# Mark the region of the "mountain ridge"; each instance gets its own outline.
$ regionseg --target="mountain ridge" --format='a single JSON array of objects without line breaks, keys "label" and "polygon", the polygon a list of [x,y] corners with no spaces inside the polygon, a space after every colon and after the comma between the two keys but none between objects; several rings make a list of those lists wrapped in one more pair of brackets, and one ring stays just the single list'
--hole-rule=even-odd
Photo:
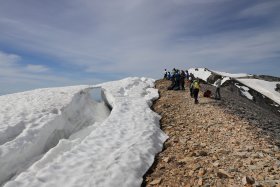
[{"label": "mountain ridge", "polygon": [[[159,91],[161,97],[153,104],[153,109],[162,116],[161,123],[162,130],[170,137],[165,143],[163,151],[157,155],[154,164],[146,175],[142,186],[253,186],[275,186],[280,184],[280,156],[279,152],[280,140],[280,116],[264,108],[242,96],[237,92],[233,92],[229,89],[221,88],[222,101],[217,101],[210,98],[204,98],[200,93],[199,104],[195,105],[193,100],[189,95],[189,91],[179,91],[167,90],[167,86],[171,83],[167,80],[156,80],[156,87]],[[212,85],[202,84],[201,91],[210,90],[213,92],[215,88]],[[234,89],[239,90],[235,86]]]}]

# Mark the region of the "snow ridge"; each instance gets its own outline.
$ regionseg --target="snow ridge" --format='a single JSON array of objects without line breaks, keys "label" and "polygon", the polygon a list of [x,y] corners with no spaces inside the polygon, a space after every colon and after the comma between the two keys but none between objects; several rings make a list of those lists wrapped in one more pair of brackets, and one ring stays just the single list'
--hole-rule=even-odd
[{"label": "snow ridge", "polygon": [[[89,89],[79,92],[78,91],[82,87],[78,87],[74,90],[79,93],[74,94],[74,92],[68,95],[62,105],[61,108],[52,107],[41,109],[44,111],[39,116],[33,115],[30,120],[22,121],[14,126],[12,127],[3,128],[2,134],[7,134],[7,136],[12,137],[3,142],[6,136],[1,136],[3,144],[0,148],[0,184],[12,176],[15,175],[21,171],[31,163],[38,159],[44,153],[56,145],[60,139],[67,139],[72,134],[89,125],[101,120],[100,117],[95,117],[92,115],[97,108],[101,109],[98,105],[91,100],[88,93]],[[30,97],[37,98],[43,95],[39,95],[47,90],[44,89],[35,91],[36,95],[34,92],[25,93]],[[40,101],[35,99],[40,109]],[[17,130],[17,128],[20,130],[13,134],[13,130]],[[43,115],[44,112],[49,112],[48,115]],[[104,106],[102,110],[106,110]],[[17,126],[21,123],[21,127]],[[48,99],[48,93],[46,93],[46,94]],[[24,129],[21,129],[23,125]],[[58,106],[59,103],[55,104]],[[36,108],[37,112],[38,108]]]},{"label": "snow ridge", "polygon": [[[60,140],[58,144],[51,149],[29,168],[5,184],[6,187],[23,186],[101,186],[140,186],[142,182],[142,177],[153,163],[155,154],[162,150],[162,144],[168,137],[160,130],[159,121],[161,117],[150,109],[153,100],[158,99],[158,93],[154,86],[154,80],[146,78],[140,78],[134,77],[112,82],[96,85],[102,88],[103,95],[105,100],[112,108],[110,115],[105,120],[97,125],[90,125],[86,128],[73,134],[67,139]],[[89,106],[84,102],[76,102],[75,106],[79,105],[79,109],[85,108],[84,111],[78,112],[80,116]],[[84,95],[88,95],[86,90],[78,94]],[[92,110],[89,111],[82,119],[86,118]]]}]

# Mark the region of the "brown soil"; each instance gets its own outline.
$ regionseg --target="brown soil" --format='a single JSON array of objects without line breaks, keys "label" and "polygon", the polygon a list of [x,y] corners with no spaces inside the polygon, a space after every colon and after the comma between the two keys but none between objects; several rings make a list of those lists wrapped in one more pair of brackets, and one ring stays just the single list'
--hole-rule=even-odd
[{"label": "brown soil", "polygon": [[[144,179],[143,186],[280,186],[280,153],[279,149],[280,143],[279,139],[280,117],[263,110],[251,102],[237,96],[232,96],[227,90],[222,90],[223,98],[220,102],[209,98],[203,98],[200,94],[199,104],[195,105],[193,99],[189,95],[189,91],[170,91],[166,89],[170,83],[168,80],[158,80],[155,87],[159,89],[160,97],[153,105],[153,109],[162,116],[161,123],[162,129],[170,138],[165,142],[163,151],[157,155],[155,162],[146,175]],[[201,86],[205,89],[208,88],[205,84]]]}]

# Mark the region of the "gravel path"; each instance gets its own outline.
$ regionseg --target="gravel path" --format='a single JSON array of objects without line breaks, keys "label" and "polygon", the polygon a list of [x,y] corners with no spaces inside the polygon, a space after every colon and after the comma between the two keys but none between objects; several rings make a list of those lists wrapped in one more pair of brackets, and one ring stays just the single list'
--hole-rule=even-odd
[{"label": "gravel path", "polygon": [[[154,110],[162,116],[161,123],[162,129],[170,138],[164,143],[164,149],[156,158],[155,162],[146,175],[142,186],[280,186],[280,153],[279,149],[280,143],[280,116],[259,107],[252,102],[225,88],[221,90],[222,100],[218,101],[208,98],[203,98],[200,93],[200,103],[195,105],[193,99],[189,95],[189,91],[170,91],[166,89],[170,83],[168,80],[158,80],[155,87],[159,89],[160,97],[153,105]],[[207,85],[202,85],[202,90],[208,89],[214,91],[212,87]]]}]

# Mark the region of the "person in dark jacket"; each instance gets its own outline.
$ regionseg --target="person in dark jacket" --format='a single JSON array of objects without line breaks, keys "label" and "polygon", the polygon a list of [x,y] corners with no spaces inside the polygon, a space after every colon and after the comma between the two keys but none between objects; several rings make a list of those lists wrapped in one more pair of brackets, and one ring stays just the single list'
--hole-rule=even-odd
[{"label": "person in dark jacket", "polygon": [[180,74],[179,70],[176,70],[174,77],[175,75],[175,85],[173,89],[174,90],[180,90]]},{"label": "person in dark jacket", "polygon": [[180,86],[182,90],[185,90],[185,78],[186,76],[184,71],[182,70],[181,69],[180,80]]}]

